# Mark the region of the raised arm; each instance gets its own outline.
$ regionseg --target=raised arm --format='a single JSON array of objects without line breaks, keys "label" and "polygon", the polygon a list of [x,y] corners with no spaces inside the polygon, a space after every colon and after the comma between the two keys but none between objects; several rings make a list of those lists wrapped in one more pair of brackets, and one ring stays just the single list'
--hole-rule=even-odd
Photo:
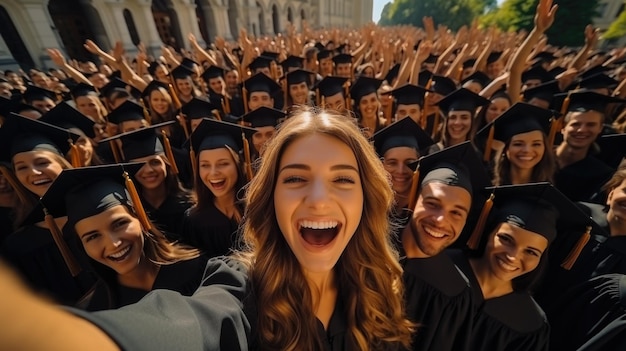
[{"label": "raised arm", "polygon": [[94,85],[84,75],[69,64],[59,49],[53,48],[55,49],[48,49],[46,50],[49,56],[54,63],[68,75],[72,78],[79,83],[83,83],[89,85]]}]

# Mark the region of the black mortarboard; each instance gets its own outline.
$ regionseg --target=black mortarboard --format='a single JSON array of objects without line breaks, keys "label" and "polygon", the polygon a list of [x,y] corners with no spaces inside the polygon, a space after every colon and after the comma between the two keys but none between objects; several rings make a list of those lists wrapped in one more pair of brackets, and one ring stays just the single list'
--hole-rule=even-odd
[{"label": "black mortarboard", "polygon": [[497,223],[505,222],[543,236],[551,243],[557,236],[557,224],[560,229],[571,228],[584,228],[591,225],[591,218],[559,191],[547,182],[516,185],[509,185],[485,188],[484,194],[493,194],[494,211],[493,220]]},{"label": "black mortarboard", "polygon": [[96,91],[95,87],[92,85],[86,84],[81,82],[73,87],[70,92],[73,99],[76,99],[77,97],[86,96],[92,94],[97,94]]},{"label": "black mortarboard", "polygon": [[420,158],[420,160],[409,165],[412,170],[419,166],[420,178],[420,186],[433,182],[443,183],[449,185],[462,187],[467,190],[470,194],[475,195],[473,191],[478,191],[491,184],[491,183],[484,166],[470,142],[467,141],[460,144],[446,148],[438,152]]},{"label": "black mortarboard", "polygon": [[540,62],[544,62],[549,63],[553,61],[557,58],[553,53],[546,51],[542,51],[538,53],[537,53],[533,59],[538,61]]},{"label": "black mortarboard", "polygon": [[482,87],[483,88],[487,86],[490,82],[491,80],[487,75],[480,71],[476,71],[461,81],[461,85],[463,85],[468,82],[472,81],[473,82],[478,82]]},{"label": "black mortarboard", "polygon": [[547,72],[544,68],[539,65],[536,65],[527,70],[522,73],[521,78],[523,84],[529,80],[539,79],[543,83],[550,81],[555,78]]},{"label": "black mortarboard", "polygon": [[446,111],[446,113],[453,111],[470,111],[473,115],[478,107],[488,105],[491,101],[465,88],[460,88],[446,96],[437,103],[441,110]]},{"label": "black mortarboard", "polygon": [[543,100],[551,103],[555,95],[560,93],[559,81],[555,80],[550,81],[529,89],[526,89],[523,93],[524,101],[527,102],[534,98]]},{"label": "black mortarboard", "polygon": [[618,168],[626,155],[626,134],[622,133],[623,134],[618,134],[604,135],[596,139],[596,142],[600,148],[600,152],[594,155],[615,170]]},{"label": "black mortarboard", "polygon": [[236,124],[220,121],[208,119],[203,119],[191,135],[189,140],[194,151],[198,155],[200,151],[220,148],[227,146],[237,152],[243,149],[244,145],[242,135],[249,139],[256,133],[255,129],[246,127]]},{"label": "black mortarboard", "polygon": [[424,97],[427,90],[422,87],[410,84],[406,84],[401,87],[393,90],[391,93],[395,98],[397,104],[405,104],[403,105],[417,104],[423,107]]},{"label": "black mortarboard", "polygon": [[433,144],[434,142],[419,126],[417,123],[410,118],[405,118],[388,126],[374,134],[372,138],[374,142],[374,146],[379,156],[382,157],[389,149],[397,147],[409,147],[415,149],[418,153]]},{"label": "black mortarboard", "polygon": [[271,60],[272,61],[276,61],[280,55],[280,53],[276,52],[267,51],[263,51],[260,55]]},{"label": "black mortarboard", "polygon": [[581,73],[580,74],[580,79],[584,79],[588,78],[597,74],[606,74],[609,70],[610,72],[610,68],[603,65],[597,65],[587,69]]},{"label": "black mortarboard", "polygon": [[521,102],[518,102],[508,109],[503,114],[487,125],[477,133],[476,137],[487,136],[492,126],[494,129],[494,139],[505,142],[515,135],[532,131],[537,130],[543,131],[547,135],[549,134],[551,125],[551,118],[555,115],[553,111],[540,108],[536,106]]},{"label": "black mortarboard", "polygon": [[618,98],[601,94],[592,91],[586,90],[569,91],[571,92],[554,95],[556,97],[563,98],[569,96],[570,101],[567,110],[568,111],[584,112],[592,110],[604,113],[608,103],[619,103],[626,102],[625,100]]},{"label": "black mortarboard", "polygon": [[280,119],[286,118],[286,113],[280,110],[263,106],[262,106],[244,115],[240,118],[244,123],[249,123],[252,128],[271,126],[276,127]]},{"label": "black mortarboard", "polygon": [[431,53],[425,60],[424,63],[434,64],[437,63],[439,56]]},{"label": "black mortarboard", "polygon": [[147,70],[150,75],[154,77],[156,73],[156,69],[160,66],[158,65],[162,65],[163,64],[158,61],[155,61],[151,62]]},{"label": "black mortarboard", "polygon": [[619,82],[616,80],[603,73],[599,73],[584,78],[580,81],[578,85],[580,88],[591,89],[600,89],[604,88],[611,89],[618,85]]},{"label": "black mortarboard", "polygon": [[181,111],[185,116],[188,119],[213,118],[212,110],[218,109],[208,99],[195,97],[183,106],[182,105]]},{"label": "black mortarboard", "polygon": [[70,142],[74,142],[78,140],[80,136],[68,130],[46,123],[15,114],[11,113],[5,117],[5,121],[0,130],[0,160],[6,162],[10,162],[13,156],[19,153],[36,150],[47,150],[63,156],[70,150],[71,146]]},{"label": "black mortarboard", "polygon": [[279,64],[284,68],[282,69],[286,72],[291,68],[303,68],[304,66],[304,59],[305,58],[297,56],[291,55],[284,60]]},{"label": "black mortarboard", "polygon": [[123,122],[130,121],[137,121],[145,119],[144,114],[144,110],[142,106],[134,102],[127,100],[122,104],[114,110],[107,115],[107,118],[110,123],[119,124]]},{"label": "black mortarboard", "polygon": [[333,76],[327,76],[318,83],[317,88],[320,94],[325,97],[329,97],[341,92],[343,95],[344,89],[345,91],[344,85],[349,79],[349,78]]},{"label": "black mortarboard", "polygon": [[332,59],[335,64],[341,64],[352,63],[353,57],[352,55],[348,54],[339,54],[335,56]]},{"label": "black mortarboard", "polygon": [[194,73],[194,71],[188,67],[181,64],[175,68],[170,72],[170,75],[175,79],[185,79],[192,76]]},{"label": "black mortarboard", "polygon": [[499,60],[501,57],[503,53],[498,51],[499,52],[492,52],[488,55],[487,60],[487,64],[490,64],[495,62]]},{"label": "black mortarboard", "polygon": [[310,76],[316,73],[310,71],[301,69],[298,69],[288,73],[287,72],[285,76],[287,80],[287,84],[290,85],[299,84],[305,82],[308,84]]},{"label": "black mortarboard", "polygon": [[331,50],[329,50],[323,49],[318,52],[317,57],[318,60],[326,59],[327,58],[332,57],[333,53]]},{"label": "black mortarboard", "polygon": [[556,78],[559,75],[568,70],[565,68],[560,66],[556,66],[548,71],[548,73],[552,76]]},{"label": "black mortarboard", "polygon": [[376,92],[382,83],[382,80],[361,76],[356,81],[350,88],[350,94],[352,99],[357,105],[362,97],[372,93]]},{"label": "black mortarboard", "polygon": [[119,139],[122,145],[123,161],[127,162],[144,157],[162,154],[166,153],[162,143],[160,139],[162,130],[177,122],[173,121],[169,121],[117,135],[116,136],[101,140],[100,143],[108,142],[112,140]]},{"label": "black mortarboard", "polygon": [[396,77],[398,76],[401,65],[398,63],[396,63],[388,72],[384,79],[389,84],[391,84]]},{"label": "black mortarboard", "polygon": [[105,97],[108,98],[115,92],[117,91],[122,92],[129,94],[127,90],[126,89],[126,82],[125,82],[120,79],[116,77],[116,78],[111,79],[107,84],[100,89],[100,94]]},{"label": "black mortarboard", "polygon": [[193,72],[195,67],[199,66],[199,64],[195,61],[189,58],[185,57],[181,60],[180,66],[183,66],[187,68],[191,71]]},{"label": "black mortarboard", "polygon": [[243,85],[249,93],[256,92],[266,92],[272,95],[281,88],[275,81],[266,75],[262,73],[258,73],[243,82]]},{"label": "black mortarboard", "polygon": [[152,80],[141,93],[141,97],[143,98],[147,98],[151,93],[153,91],[159,88],[161,88],[165,89],[168,93],[169,95],[169,88],[168,84],[162,82],[157,80]]},{"label": "black mortarboard", "polygon": [[475,65],[476,61],[476,59],[475,58],[471,58],[466,60],[462,63],[463,70],[464,69],[472,68]]},{"label": "black mortarboard", "polygon": [[316,42],[314,45],[315,49],[316,48],[320,51],[325,49],[325,48],[324,44],[320,42]]},{"label": "black mortarboard", "polygon": [[207,82],[211,79],[212,79],[220,77],[224,78],[225,70],[224,68],[213,65],[212,65],[206,69],[202,74],[201,77]]},{"label": "black mortarboard", "polygon": [[81,113],[76,109],[65,102],[62,102],[46,113],[39,119],[39,121],[51,124],[62,128],[67,129],[80,135],[84,135],[90,138],[95,138],[95,133],[94,128],[95,122],[88,117]]},{"label": "black mortarboard", "polygon": [[125,186],[124,171],[132,177],[145,163],[126,163],[124,164],[114,164],[79,168],[63,170],[46,192],[40,201],[53,217],[60,217],[67,216],[72,228],[78,221],[101,213],[117,205],[134,205]]},{"label": "black mortarboard", "polygon": [[51,101],[56,101],[56,93],[50,90],[38,87],[33,85],[29,85],[26,91],[24,92],[23,97],[27,104],[32,104],[33,101],[39,100],[43,100],[47,98],[53,100]]},{"label": "black mortarboard", "polygon": [[259,56],[249,63],[248,68],[254,71],[255,70],[263,68],[269,68],[270,64],[273,60],[270,58],[263,56]]},{"label": "black mortarboard", "polygon": [[418,75],[418,85],[424,87],[428,88],[428,83],[433,76],[433,74],[431,71],[427,70],[422,70]]},{"label": "black mortarboard", "polygon": [[436,75],[432,75],[432,82],[430,87],[430,90],[435,92],[441,95],[445,96],[451,93],[456,90],[456,83],[451,79],[447,77]]}]

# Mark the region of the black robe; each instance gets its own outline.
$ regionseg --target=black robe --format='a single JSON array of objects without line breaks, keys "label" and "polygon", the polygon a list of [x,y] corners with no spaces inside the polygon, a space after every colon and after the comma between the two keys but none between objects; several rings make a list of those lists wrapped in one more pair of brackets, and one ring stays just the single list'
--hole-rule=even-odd
[{"label": "black robe", "polygon": [[472,302],[471,289],[465,276],[454,264],[446,254],[441,254],[428,258],[412,258],[403,260],[402,264],[404,269],[403,279],[405,284],[406,306],[407,318],[419,324],[413,343],[413,350],[470,350],[469,340],[472,327]]},{"label": "black robe", "polygon": [[[201,256],[194,259],[179,262],[172,264],[161,266],[155,280],[151,290],[162,289],[176,291],[185,296],[190,296],[197,290],[201,283],[207,261],[206,256]],[[97,287],[86,309],[90,311],[94,311],[117,308],[136,303],[149,292],[141,289],[128,287],[121,285],[115,281],[115,276],[113,275],[108,284],[102,281]]]},{"label": "black robe", "polygon": [[239,224],[235,219],[229,218],[212,204],[198,211],[191,208],[185,212],[181,233],[181,240],[190,245],[202,250],[209,258],[214,257],[228,255],[232,249],[238,248],[239,240],[238,232]]},{"label": "black robe", "polygon": [[555,175],[554,182],[555,187],[574,202],[579,201],[588,201],[599,202],[593,199],[597,197],[601,187],[611,178],[615,170],[593,156],[589,155],[583,159],[558,170]]},{"label": "black robe", "polygon": [[475,307],[475,313],[473,329],[470,347],[471,350],[509,350],[514,351],[547,350],[549,341],[549,326],[545,314],[528,292],[524,291],[513,292],[502,296],[485,300],[478,281],[465,255],[460,250],[453,250],[448,253],[461,270],[466,274],[469,279],[472,290]]},{"label": "black robe", "polygon": [[159,208],[154,208],[146,201],[142,201],[144,208],[152,221],[156,224],[159,229],[166,235],[169,240],[174,241],[180,239],[183,219],[185,211],[192,206],[191,202],[189,200],[171,195],[168,195]]}]

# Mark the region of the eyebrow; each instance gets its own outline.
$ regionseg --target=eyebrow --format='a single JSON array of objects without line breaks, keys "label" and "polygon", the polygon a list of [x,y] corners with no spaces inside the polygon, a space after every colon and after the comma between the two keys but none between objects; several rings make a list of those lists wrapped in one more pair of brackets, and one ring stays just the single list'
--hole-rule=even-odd
[{"label": "eyebrow", "polygon": [[[440,203],[443,203],[443,201],[439,198],[433,195],[425,195],[427,196],[423,196],[423,200],[434,200]],[[454,204],[453,206],[458,209],[465,211],[467,213],[469,213],[469,208],[466,207],[458,204]]]},{"label": "eyebrow", "polygon": [[82,239],[87,236],[95,233],[99,233],[98,232],[97,230],[92,230],[80,236],[81,238]]},{"label": "eyebrow", "polygon": [[[310,171],[311,167],[305,164],[289,164],[282,167],[279,172],[280,173],[285,170],[289,169],[293,169]],[[331,166],[330,170],[332,171],[347,170],[351,170],[358,173],[358,169],[351,165],[345,164],[339,164]]]}]

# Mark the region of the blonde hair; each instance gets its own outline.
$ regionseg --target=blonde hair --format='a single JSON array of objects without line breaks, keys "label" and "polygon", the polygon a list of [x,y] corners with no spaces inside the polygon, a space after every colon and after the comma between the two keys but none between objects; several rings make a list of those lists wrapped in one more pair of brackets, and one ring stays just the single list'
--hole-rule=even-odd
[{"label": "blonde hair", "polygon": [[295,140],[311,134],[319,134],[336,138],[350,147],[356,158],[363,188],[364,204],[360,223],[355,233],[335,267],[339,298],[344,302],[349,339],[361,350],[376,350],[399,345],[409,348],[413,324],[406,319],[403,298],[402,270],[398,262],[398,254],[392,246],[390,223],[388,217],[393,207],[393,193],[389,179],[382,165],[372,147],[351,120],[333,112],[303,107],[282,125],[268,145],[258,172],[247,190],[247,206],[244,218],[243,237],[249,251],[239,254],[239,258],[250,265],[250,278],[255,294],[258,313],[257,327],[258,345],[261,349],[312,350],[323,349],[317,333],[317,321],[312,307],[313,299],[304,275],[295,256],[291,251],[278,226],[275,214],[273,192],[276,182],[280,160],[284,152]]}]

